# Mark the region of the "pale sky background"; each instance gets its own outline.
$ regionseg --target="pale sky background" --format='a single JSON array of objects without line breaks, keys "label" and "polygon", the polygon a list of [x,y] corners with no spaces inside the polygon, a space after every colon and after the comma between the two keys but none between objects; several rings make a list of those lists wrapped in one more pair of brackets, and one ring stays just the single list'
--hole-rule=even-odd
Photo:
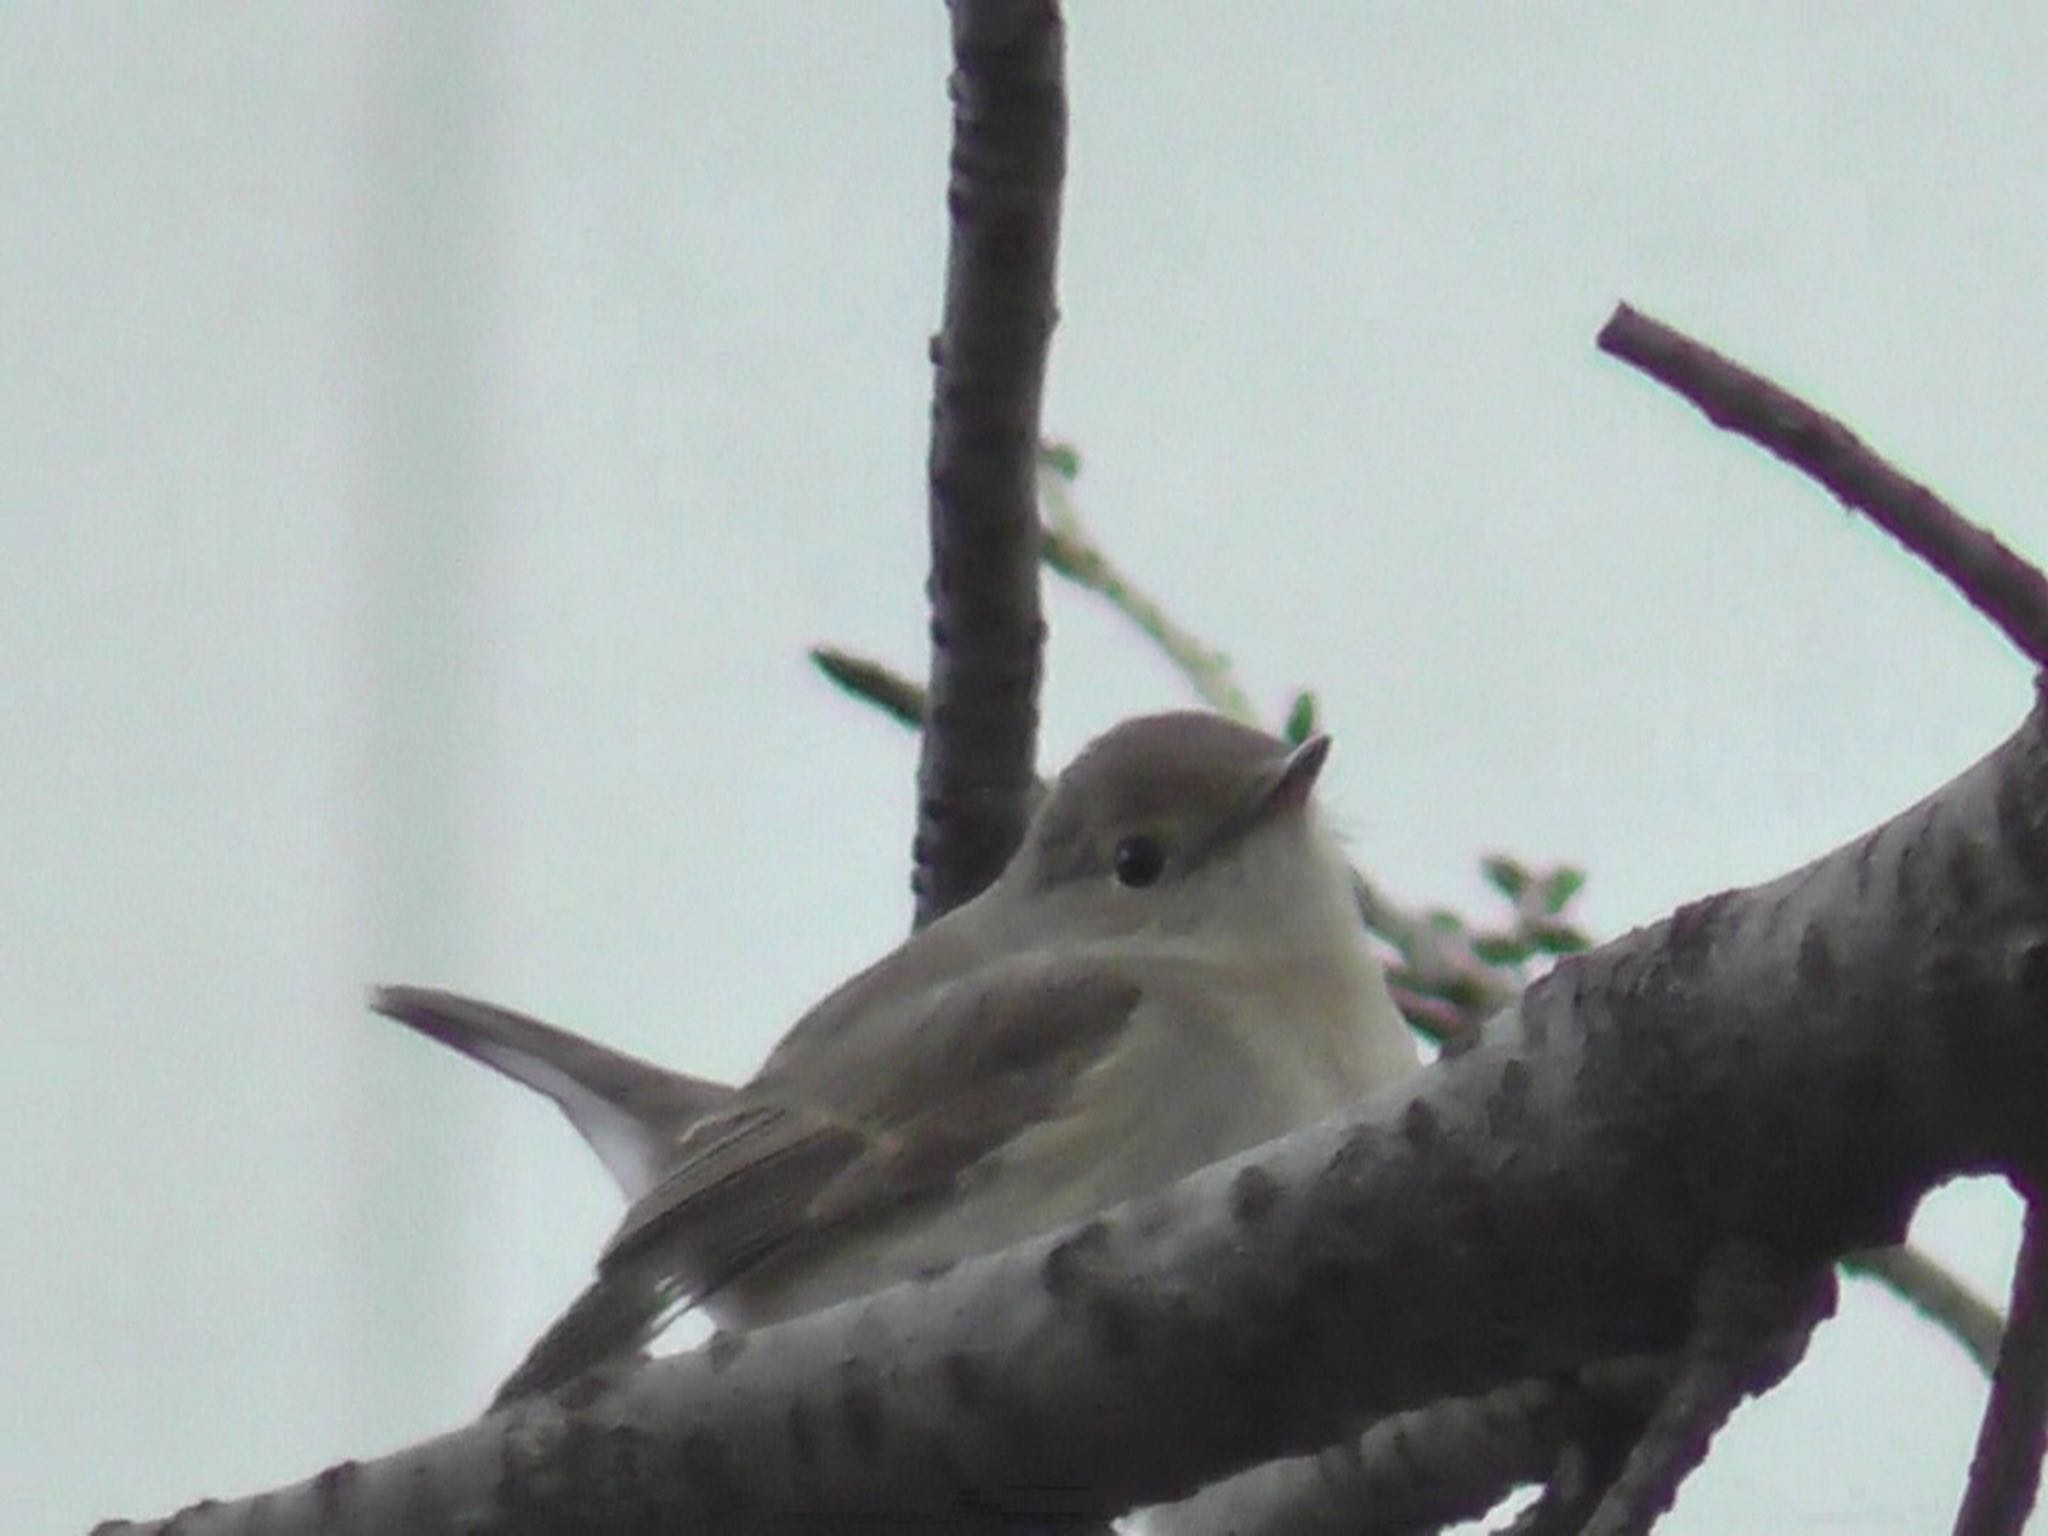
[{"label": "pale sky background", "polygon": [[[947,63],[941,6],[45,4],[0,9],[0,473],[0,1009],[9,1069],[0,1085],[0,1529],[59,1531],[285,1482],[461,1423],[584,1277],[617,1209],[598,1167],[542,1103],[364,1013],[372,981],[444,982],[517,1004],[696,1072],[737,1077],[814,997],[904,933],[914,744],[819,683],[802,653],[827,638],[921,670],[926,339],[940,312]],[[1324,783],[1367,868],[1410,900],[1478,904],[1474,855],[1497,846],[1589,867],[1588,923],[1611,933],[1707,891],[1775,875],[1901,808],[1998,742],[2027,708],[2027,673],[1983,622],[1823,496],[1592,349],[1596,327],[1626,297],[1805,391],[2022,547],[2048,555],[2048,11],[2002,5],[1216,5],[1080,4],[1071,23],[1072,165],[1047,428],[1085,450],[1081,501],[1106,545],[1233,654],[1276,718],[1292,686],[1314,684],[1339,747]],[[1676,1532],[1945,1529],[1962,1477],[1982,1386],[1955,1348],[1858,1285],[1791,1386],[1738,1420],[1668,1527]],[[1123,715],[1183,699],[1174,675],[1086,600],[1053,592],[1046,762]],[[1940,1196],[1920,1235],[2000,1293],[2016,1221],[2001,1190]]]}]

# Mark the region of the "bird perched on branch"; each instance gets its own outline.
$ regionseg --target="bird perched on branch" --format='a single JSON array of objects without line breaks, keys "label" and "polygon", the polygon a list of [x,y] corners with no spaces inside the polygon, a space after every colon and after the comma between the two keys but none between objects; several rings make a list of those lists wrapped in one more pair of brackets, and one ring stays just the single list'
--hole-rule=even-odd
[{"label": "bird perched on branch", "polygon": [[699,1304],[723,1327],[768,1324],[906,1279],[924,1269],[1060,1228],[1325,1115],[1415,1068],[1418,1058],[1356,911],[1350,866],[1312,798],[1331,743],[1320,734],[1298,746],[1208,713],[1182,712],[1128,720],[1087,746],[1051,788],[1011,863],[991,886],[834,990],[793,1025],[752,1080],[735,1089],[680,1076],[490,1004],[417,988],[382,989],[373,1006],[554,1099],[614,1175],[630,1205],[587,1287],[500,1388],[494,1405],[550,1389],[643,1346],[682,1309]]}]

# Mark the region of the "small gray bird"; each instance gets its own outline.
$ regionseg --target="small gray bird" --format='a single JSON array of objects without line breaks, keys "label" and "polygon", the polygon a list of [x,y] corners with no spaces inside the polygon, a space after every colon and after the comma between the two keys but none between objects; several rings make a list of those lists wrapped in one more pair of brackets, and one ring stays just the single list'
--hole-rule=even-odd
[{"label": "small gray bird", "polygon": [[1128,720],[1086,747],[1048,793],[1013,861],[989,888],[839,987],[794,1024],[752,1080],[735,1090],[670,1073],[491,1005],[415,988],[381,990],[374,1006],[553,1098],[611,1171],[630,1203],[588,1286],[501,1387],[493,1405],[554,1388],[601,1363],[640,1349],[683,1308],[701,1304],[721,1327],[761,1326],[905,1279],[925,1268],[1050,1232],[1330,1113],[1416,1068],[1419,1058],[1358,918],[1349,864],[1310,799],[1330,743],[1320,735],[1297,747],[1214,715],[1187,711]]}]

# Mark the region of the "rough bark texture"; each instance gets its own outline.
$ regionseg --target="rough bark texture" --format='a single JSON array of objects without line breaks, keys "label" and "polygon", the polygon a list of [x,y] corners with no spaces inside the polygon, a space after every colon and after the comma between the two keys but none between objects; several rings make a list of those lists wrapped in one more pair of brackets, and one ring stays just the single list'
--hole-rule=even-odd
[{"label": "rough bark texture", "polygon": [[636,1529],[657,1518],[676,1530],[814,1529],[1032,1513],[1090,1518],[1178,1498],[1237,1468],[1322,1447],[1384,1415],[1681,1344],[1708,1257],[1739,1241],[1794,1267],[1898,1236],[1917,1197],[1956,1172],[2039,1165],[2048,1062],[2048,737],[2038,711],[2012,739],[1943,790],[1855,843],[1767,886],[1716,896],[1559,967],[1465,1050],[1386,1096],[1069,1232],[737,1341],[727,1341],[247,1504],[190,1511],[180,1530],[269,1530]]},{"label": "rough bark texture", "polygon": [[912,873],[919,927],[970,898],[996,877],[1023,836],[1032,785],[1044,626],[1040,606],[1036,477],[1043,379],[1055,318],[1054,277],[1066,140],[1062,24],[1051,0],[954,0],[954,129],[948,197],[950,235],[943,326],[932,347],[936,373],[929,469],[931,650],[929,710],[918,776],[919,812]]},{"label": "rough bark texture", "polygon": [[1206,1487],[1187,1501],[1145,1511],[1148,1536],[1396,1536],[1481,1518],[1517,1487],[1544,1481],[1585,1427],[1587,1416],[1579,1399],[1591,1392],[1604,1412],[1648,1414],[1671,1383],[1672,1362],[1645,1358],[1581,1373],[1580,1381],[1531,1381],[1473,1398],[1447,1401],[1379,1421],[1361,1435],[1314,1454],[1270,1462]]}]

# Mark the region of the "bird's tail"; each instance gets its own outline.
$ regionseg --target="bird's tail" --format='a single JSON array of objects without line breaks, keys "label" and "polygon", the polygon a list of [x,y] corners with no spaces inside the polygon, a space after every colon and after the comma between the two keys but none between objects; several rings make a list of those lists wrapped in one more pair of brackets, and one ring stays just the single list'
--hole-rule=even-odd
[{"label": "bird's tail", "polygon": [[675,1143],[685,1129],[724,1101],[732,1090],[721,1084],[675,1073],[506,1008],[450,992],[395,985],[374,990],[370,1004],[375,1011],[435,1039],[551,1099],[607,1167],[629,1203],[644,1194],[666,1171]]}]

